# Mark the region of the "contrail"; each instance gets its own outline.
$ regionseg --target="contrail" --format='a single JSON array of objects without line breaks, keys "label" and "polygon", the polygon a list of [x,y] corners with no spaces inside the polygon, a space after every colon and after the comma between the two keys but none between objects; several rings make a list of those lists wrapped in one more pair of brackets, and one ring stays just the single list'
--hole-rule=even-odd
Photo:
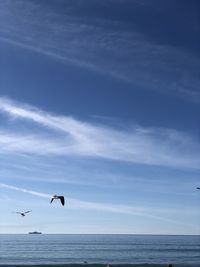
[{"label": "contrail", "polygon": [[44,198],[51,198],[51,195],[43,193],[37,192],[30,190],[26,190],[28,189],[21,188],[14,186],[9,185],[2,183],[0,183],[0,187],[3,188],[5,188],[18,191],[25,193],[26,193],[36,196]]},{"label": "contrail", "polygon": [[[53,52],[50,50],[45,50],[45,48],[39,47],[34,47],[34,45],[29,44],[18,41],[8,38],[0,36],[0,41],[2,41],[9,44],[23,48],[27,50],[33,51],[33,52],[41,54],[45,56],[55,58],[53,59],[58,60],[80,67],[78,68],[84,67],[94,72],[96,69],[96,71],[105,75],[107,72],[102,68],[95,68],[95,65],[91,63],[81,60],[75,58],[71,58],[68,56]],[[110,75],[116,77],[118,77],[118,79],[124,80],[128,82],[129,82],[129,79],[127,78],[128,79],[112,74],[112,72],[111,71]]]}]

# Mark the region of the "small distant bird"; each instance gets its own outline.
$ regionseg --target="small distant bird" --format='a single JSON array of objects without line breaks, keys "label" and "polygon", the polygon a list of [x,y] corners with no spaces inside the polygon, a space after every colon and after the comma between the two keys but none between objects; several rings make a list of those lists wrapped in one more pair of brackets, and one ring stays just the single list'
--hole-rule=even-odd
[{"label": "small distant bird", "polygon": [[64,206],[65,202],[65,200],[64,196],[60,196],[54,195],[52,198],[50,203],[52,203],[54,199],[60,199],[62,205]]},{"label": "small distant bird", "polygon": [[31,212],[31,209],[30,211],[20,212],[16,212],[16,213],[21,215],[22,217],[26,216],[26,214]]},{"label": "small distant bird", "polygon": [[200,187],[198,187],[196,188],[200,190]]}]

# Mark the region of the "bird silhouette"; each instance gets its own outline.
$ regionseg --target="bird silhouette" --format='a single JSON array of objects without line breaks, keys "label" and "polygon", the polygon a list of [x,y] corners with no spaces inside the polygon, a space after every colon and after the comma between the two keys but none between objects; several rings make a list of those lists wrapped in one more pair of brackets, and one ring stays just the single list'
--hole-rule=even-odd
[{"label": "bird silhouette", "polygon": [[54,202],[53,201],[53,200],[58,199],[60,200],[62,205],[64,206],[65,204],[65,200],[64,196],[60,196],[54,195],[52,198],[50,203]]},{"label": "bird silhouette", "polygon": [[200,190],[200,187],[198,187],[196,188]]},{"label": "bird silhouette", "polygon": [[31,210],[23,212],[16,212],[16,213],[21,215],[22,217],[26,216],[26,214],[31,212]]}]

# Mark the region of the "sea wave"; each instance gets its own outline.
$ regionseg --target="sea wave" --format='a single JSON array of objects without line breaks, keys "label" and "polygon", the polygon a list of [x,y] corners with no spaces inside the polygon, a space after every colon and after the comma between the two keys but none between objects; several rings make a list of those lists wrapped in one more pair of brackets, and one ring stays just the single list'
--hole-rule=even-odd
[{"label": "sea wave", "polygon": [[48,264],[30,265],[32,264],[26,265],[23,264],[19,265],[14,265],[0,264],[0,266],[11,267],[199,267],[199,264],[150,264],[146,263],[148,264]]}]

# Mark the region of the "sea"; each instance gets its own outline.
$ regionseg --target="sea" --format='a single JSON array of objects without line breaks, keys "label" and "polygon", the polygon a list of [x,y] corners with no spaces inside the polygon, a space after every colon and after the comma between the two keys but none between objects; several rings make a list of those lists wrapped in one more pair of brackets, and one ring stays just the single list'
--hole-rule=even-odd
[{"label": "sea", "polygon": [[111,267],[115,266],[119,267],[150,266],[170,266],[170,265],[179,267],[183,266],[186,267],[200,267],[200,236],[154,235],[85,235],[51,234],[0,234],[0,266],[31,266],[35,265],[40,266],[49,266],[88,267]]}]

